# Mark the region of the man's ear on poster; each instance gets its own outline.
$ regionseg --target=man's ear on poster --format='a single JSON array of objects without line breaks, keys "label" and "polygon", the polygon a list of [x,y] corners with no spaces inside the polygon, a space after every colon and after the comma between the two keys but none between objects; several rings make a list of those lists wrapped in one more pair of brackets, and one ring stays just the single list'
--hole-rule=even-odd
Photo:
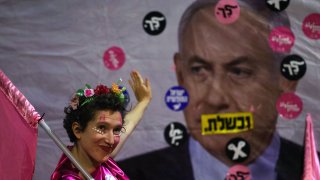
[{"label": "man's ear on poster", "polygon": [[181,62],[182,64],[181,59],[182,61],[180,53],[176,53],[175,52],[174,57],[175,71],[177,79],[179,85],[183,85],[184,81],[183,76],[181,71],[183,67],[180,66],[182,66]]}]

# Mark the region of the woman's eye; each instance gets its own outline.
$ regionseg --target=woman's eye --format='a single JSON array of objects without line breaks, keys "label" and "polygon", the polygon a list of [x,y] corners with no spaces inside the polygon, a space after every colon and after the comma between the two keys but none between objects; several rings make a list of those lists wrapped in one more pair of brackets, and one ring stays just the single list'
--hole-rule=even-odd
[{"label": "woman's eye", "polygon": [[121,133],[121,128],[116,128],[115,130],[114,128],[113,134],[116,135],[120,135]]},{"label": "woman's eye", "polygon": [[103,125],[99,125],[101,126],[98,126],[98,129],[102,131],[106,129],[107,128]]}]

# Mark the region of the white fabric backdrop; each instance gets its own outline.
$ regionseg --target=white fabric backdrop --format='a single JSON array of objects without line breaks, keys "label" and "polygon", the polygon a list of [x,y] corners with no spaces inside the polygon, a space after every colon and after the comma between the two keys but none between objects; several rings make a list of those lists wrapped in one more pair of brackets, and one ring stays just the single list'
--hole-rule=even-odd
[{"label": "white fabric backdrop", "polygon": [[[45,120],[52,129],[65,143],[69,145],[69,140],[62,126],[63,109],[67,104],[71,94],[86,83],[95,85],[99,83],[110,84],[121,77],[125,80],[129,80],[129,72],[134,69],[139,70],[143,76],[148,77],[151,81],[153,92],[153,100],[142,121],[116,158],[121,159],[167,146],[163,136],[163,130],[168,123],[175,121],[185,123],[181,112],[171,111],[164,102],[164,95],[169,88],[177,84],[172,66],[173,53],[177,50],[177,24],[183,11],[193,0],[89,0],[57,0],[53,1],[45,0],[0,0],[0,67],[12,81],[34,106],[39,113],[46,113]],[[304,119],[307,112],[311,112],[314,120],[315,136],[320,142],[320,115],[319,111],[320,93],[320,87],[319,83],[320,75],[319,67],[320,63],[320,40],[313,40],[306,38],[301,29],[301,23],[306,15],[312,12],[320,13],[320,0],[292,0],[287,10],[291,21],[292,30],[295,34],[296,42],[291,52],[303,56],[307,62],[307,72],[304,78],[300,82],[297,93],[302,99],[304,104],[304,109],[302,113],[297,119],[290,121],[279,119],[278,127],[281,135],[302,145],[304,132]],[[62,152],[39,126],[36,167],[33,179],[38,180],[48,179],[53,171]],[[142,27],[142,20],[149,11],[160,11],[166,16],[167,26],[162,34],[155,36],[147,35]],[[113,46],[122,47],[126,55],[126,62],[120,70],[112,71],[104,67],[102,59],[105,50]],[[126,81],[124,85],[130,87]],[[129,93],[133,95],[130,88]],[[318,142],[318,151],[320,147]]]}]

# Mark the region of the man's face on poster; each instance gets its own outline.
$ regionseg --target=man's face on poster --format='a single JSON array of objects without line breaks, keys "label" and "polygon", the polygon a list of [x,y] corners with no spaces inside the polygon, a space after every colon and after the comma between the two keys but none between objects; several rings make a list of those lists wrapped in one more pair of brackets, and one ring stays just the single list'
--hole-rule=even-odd
[{"label": "man's face on poster", "polygon": [[[256,15],[253,15],[242,10],[242,15],[235,23],[226,25],[220,23],[215,20],[213,8],[207,8],[199,11],[195,14],[183,32],[180,51],[175,57],[177,76],[180,85],[186,88],[189,94],[189,103],[184,112],[187,125],[191,135],[198,141],[212,154],[218,157],[220,160],[225,161],[224,150],[227,142],[235,137],[242,137],[251,145],[252,152],[248,161],[250,161],[260,154],[270,142],[274,131],[277,117],[276,106],[276,102],[283,90],[283,82],[276,61],[268,44],[268,30],[267,26],[256,19]],[[254,121],[254,129],[240,133],[227,134],[201,135],[201,114],[235,113],[236,112],[252,112]]]}]

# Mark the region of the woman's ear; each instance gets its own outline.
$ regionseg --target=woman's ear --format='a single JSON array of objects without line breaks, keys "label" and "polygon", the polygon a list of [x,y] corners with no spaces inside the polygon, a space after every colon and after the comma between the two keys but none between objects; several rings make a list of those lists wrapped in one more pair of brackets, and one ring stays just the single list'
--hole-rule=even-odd
[{"label": "woman's ear", "polygon": [[184,81],[181,70],[182,70],[183,66],[182,68],[181,55],[179,53],[175,53],[174,56],[174,61],[175,67],[176,77],[179,85],[183,85]]},{"label": "woman's ear", "polygon": [[286,79],[284,76],[281,76],[280,79],[280,86],[282,90],[284,93],[287,92],[295,92],[298,84],[298,81],[294,81]]},{"label": "woman's ear", "polygon": [[72,126],[72,130],[74,134],[78,140],[81,138],[81,127],[79,123],[77,122],[73,122]]}]

